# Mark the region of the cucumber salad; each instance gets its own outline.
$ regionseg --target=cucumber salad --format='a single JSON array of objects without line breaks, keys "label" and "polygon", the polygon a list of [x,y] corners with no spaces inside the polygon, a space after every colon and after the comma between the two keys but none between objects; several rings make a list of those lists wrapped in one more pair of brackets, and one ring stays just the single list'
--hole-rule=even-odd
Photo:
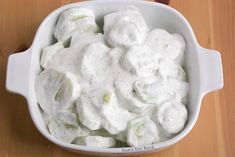
[{"label": "cucumber salad", "polygon": [[103,27],[99,26],[96,22],[96,18],[95,14],[92,10],[84,8],[74,8],[64,11],[60,16],[54,30],[55,44],[43,48],[40,60],[42,70],[36,78],[35,89],[37,101],[41,109],[44,120],[48,130],[53,137],[61,141],[78,145],[106,148],[113,147],[144,146],[164,141],[173,137],[182,131],[187,120],[187,103],[189,87],[187,80],[187,75],[183,69],[183,65],[185,46],[185,42],[182,36],[178,34],[171,34],[164,29],[156,28],[150,30],[143,17],[137,8],[131,8],[121,10],[108,14],[103,17]]}]

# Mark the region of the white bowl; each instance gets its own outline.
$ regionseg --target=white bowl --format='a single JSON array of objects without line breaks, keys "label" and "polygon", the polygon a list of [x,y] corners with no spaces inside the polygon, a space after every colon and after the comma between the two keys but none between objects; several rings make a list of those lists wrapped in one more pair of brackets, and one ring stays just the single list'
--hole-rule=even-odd
[{"label": "white bowl", "polygon": [[[193,127],[197,120],[203,96],[209,92],[219,89],[223,87],[223,77],[220,53],[215,50],[206,49],[200,46],[197,41],[191,27],[185,18],[176,10],[168,6],[159,3],[133,0],[127,0],[123,1],[117,0],[101,1],[91,1],[75,3],[63,6],[57,9],[47,16],[38,29],[33,42],[30,48],[24,52],[10,55],[8,62],[7,72],[6,87],[9,91],[23,95],[27,100],[31,117],[35,125],[42,135],[52,142],[66,149],[77,152],[100,155],[131,155],[157,151],[174,144],[187,135]],[[117,10],[126,8],[129,5],[136,6],[144,17],[147,23],[150,28],[163,28],[172,33],[179,33],[183,35],[187,44],[185,56],[186,62],[186,68],[190,84],[189,104],[187,106],[189,114],[188,120],[184,130],[173,138],[163,142],[147,146],[118,148],[96,148],[65,143],[56,139],[49,134],[44,123],[35,95],[35,79],[40,71],[40,66],[39,61],[42,48],[51,44],[52,44],[52,34],[59,15],[68,8],[77,7],[85,7],[93,10],[97,16],[98,23],[102,25],[102,19],[103,15]]]}]

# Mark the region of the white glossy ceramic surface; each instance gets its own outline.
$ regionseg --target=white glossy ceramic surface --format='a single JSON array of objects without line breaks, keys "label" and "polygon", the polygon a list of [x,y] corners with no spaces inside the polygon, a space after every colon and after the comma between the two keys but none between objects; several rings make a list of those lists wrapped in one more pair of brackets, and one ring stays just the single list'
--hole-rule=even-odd
[{"label": "white glossy ceramic surface", "polygon": [[[30,114],[35,125],[42,135],[52,142],[68,150],[77,152],[100,155],[133,155],[157,151],[170,146],[176,143],[188,134],[197,120],[203,96],[209,92],[219,89],[223,87],[223,77],[220,53],[215,50],[206,49],[200,46],[197,41],[191,27],[185,18],[176,10],[168,6],[157,3],[133,0],[127,0],[123,1],[119,0],[100,0],[98,1],[91,1],[69,4],[57,9],[50,14],[46,18],[39,27],[33,42],[30,48],[24,52],[13,54],[9,56],[7,71],[6,88],[10,91],[23,95],[27,100]],[[179,33],[183,35],[187,44],[185,56],[185,62],[190,84],[190,95],[188,107],[189,116],[187,123],[183,131],[173,138],[166,141],[148,146],[117,148],[107,148],[103,149],[99,148],[95,148],[70,144],[59,141],[50,135],[45,126],[35,95],[35,79],[40,71],[39,61],[42,48],[51,44],[52,44],[52,34],[59,15],[68,8],[77,7],[85,7],[93,10],[97,16],[97,22],[102,26],[102,19],[103,15],[117,10],[126,8],[129,4],[138,8],[145,19],[150,28],[162,28],[172,33]]]}]

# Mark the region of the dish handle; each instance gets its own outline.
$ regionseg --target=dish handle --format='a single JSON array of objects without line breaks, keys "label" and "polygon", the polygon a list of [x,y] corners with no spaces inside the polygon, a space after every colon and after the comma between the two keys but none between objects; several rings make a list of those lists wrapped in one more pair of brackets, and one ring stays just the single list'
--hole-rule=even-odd
[{"label": "dish handle", "polygon": [[215,50],[203,48],[204,47],[200,47],[199,59],[200,73],[201,77],[200,79],[202,87],[201,89],[203,93],[207,94],[208,93],[222,88],[224,84],[223,79],[223,73],[221,56],[219,52]]},{"label": "dish handle", "polygon": [[8,91],[16,93],[26,97],[28,93],[29,70],[30,64],[31,48],[30,48],[26,50],[26,51],[18,53],[13,54],[9,56],[7,65],[6,84],[6,88]]}]

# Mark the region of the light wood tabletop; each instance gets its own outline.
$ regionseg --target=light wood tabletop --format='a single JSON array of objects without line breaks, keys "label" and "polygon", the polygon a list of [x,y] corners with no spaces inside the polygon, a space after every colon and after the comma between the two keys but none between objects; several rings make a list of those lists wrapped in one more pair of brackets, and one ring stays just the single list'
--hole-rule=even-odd
[{"label": "light wood tabletop", "polygon": [[[140,156],[145,157],[217,157],[231,157],[235,155],[235,60],[235,0],[171,0],[169,5],[180,11],[189,21],[193,29],[200,44],[205,47],[219,50],[221,52],[224,72],[224,89],[211,93],[204,97],[198,121],[190,133],[181,141],[168,149],[158,152]],[[78,157],[82,155],[66,151],[53,144],[44,138],[37,130],[33,124],[28,111],[26,100],[21,96],[7,92],[5,88],[5,80],[7,59],[10,54],[15,52],[19,52],[27,49],[31,44],[36,31],[39,25],[48,14],[55,9],[67,3],[74,2],[77,0],[1,0],[0,3],[0,108],[0,157],[24,157],[28,156],[32,157]]]}]

